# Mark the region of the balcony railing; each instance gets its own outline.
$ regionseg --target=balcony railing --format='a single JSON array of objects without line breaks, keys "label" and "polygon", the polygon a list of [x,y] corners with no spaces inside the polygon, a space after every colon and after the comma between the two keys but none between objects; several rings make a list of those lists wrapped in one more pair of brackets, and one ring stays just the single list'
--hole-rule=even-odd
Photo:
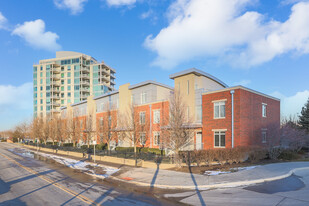
[{"label": "balcony railing", "polygon": [[90,73],[90,68],[88,67],[81,67],[82,74],[83,73]]},{"label": "balcony railing", "polygon": [[60,90],[55,88],[54,87],[51,91],[54,93],[60,93]]},{"label": "balcony railing", "polygon": [[52,95],[51,98],[57,100],[61,99],[60,98],[60,96],[54,95]]},{"label": "balcony railing", "polygon": [[58,79],[60,79],[60,75],[54,75],[50,76],[54,79],[60,80]]},{"label": "balcony railing", "polygon": [[82,74],[79,76],[83,79],[90,79],[90,76],[86,74]]},{"label": "balcony railing", "polygon": [[88,81],[81,81],[80,84],[83,85],[90,86],[90,82]]}]

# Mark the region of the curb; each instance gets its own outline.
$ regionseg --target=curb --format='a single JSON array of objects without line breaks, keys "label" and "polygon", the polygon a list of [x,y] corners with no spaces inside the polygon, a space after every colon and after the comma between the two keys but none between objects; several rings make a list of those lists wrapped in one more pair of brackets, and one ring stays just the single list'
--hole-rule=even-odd
[{"label": "curb", "polygon": [[174,185],[176,186],[166,185],[154,184],[135,181],[129,181],[112,176],[111,176],[106,179],[111,179],[131,184],[134,184],[140,186],[148,187],[152,187],[164,189],[194,189],[203,190],[219,188],[232,187],[246,186],[248,185],[261,183],[271,181],[278,180],[289,177],[290,176],[295,172],[301,170],[309,170],[309,167],[305,167],[301,168],[296,168],[291,170],[286,174],[278,176],[268,178],[264,178],[255,180],[242,181],[225,183],[214,184],[210,185],[192,186]]},{"label": "curb", "polygon": [[309,167],[302,167],[300,168],[296,168],[291,170],[287,173],[286,174],[268,178],[257,179],[255,180],[250,180],[234,182],[223,183],[207,185],[188,186],[178,185],[173,186],[169,185],[164,185],[147,183],[135,181],[130,180],[130,181],[119,178],[118,177],[110,176],[103,179],[112,179],[118,181],[119,181],[130,184],[134,184],[138,186],[149,187],[151,187],[163,189],[183,189],[181,190],[188,189],[192,189],[205,190],[219,188],[234,187],[245,186],[255,184],[272,181],[278,180],[289,177],[290,176],[297,171],[304,170],[309,170]]}]

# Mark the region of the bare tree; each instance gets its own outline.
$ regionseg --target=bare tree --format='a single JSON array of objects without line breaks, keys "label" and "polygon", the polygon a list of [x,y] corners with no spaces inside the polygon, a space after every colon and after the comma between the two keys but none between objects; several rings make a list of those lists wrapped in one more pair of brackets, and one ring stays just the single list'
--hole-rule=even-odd
[{"label": "bare tree", "polygon": [[94,118],[92,114],[88,114],[90,115],[87,115],[85,121],[86,121],[85,124],[85,130],[83,132],[85,133],[86,139],[86,141],[89,149],[90,144],[90,140],[91,140],[93,135],[95,132],[95,123],[93,118]]},{"label": "bare tree", "polygon": [[42,135],[43,129],[42,131],[43,125],[44,123],[42,118],[38,117],[36,118],[34,118],[31,124],[30,129],[31,136],[34,142],[36,140],[34,139],[40,140],[42,139]]},{"label": "bare tree", "polygon": [[179,151],[183,150],[193,142],[193,135],[194,133],[191,127],[191,118],[187,111],[187,106],[179,92],[179,91],[175,90],[171,95],[169,99],[169,116],[164,117],[169,119],[164,121],[169,123],[166,127],[162,127],[164,147],[171,149],[175,155],[176,164],[180,165]]},{"label": "bare tree", "polygon": [[102,143],[106,142],[108,151],[110,151],[111,147],[111,143],[115,128],[116,128],[117,124],[117,111],[115,111],[114,106],[107,103],[105,106],[103,116],[102,116],[98,119],[97,120],[97,136],[101,137],[100,138],[100,142]]},{"label": "bare tree", "polygon": [[134,148],[135,157],[136,161],[136,166],[137,164],[137,146],[142,146],[144,147],[148,141],[149,137],[149,121],[151,121],[147,117],[146,111],[143,111],[138,108],[138,106],[131,104],[126,114],[119,114],[118,119],[119,117],[119,127],[117,128],[118,138],[131,144]]}]

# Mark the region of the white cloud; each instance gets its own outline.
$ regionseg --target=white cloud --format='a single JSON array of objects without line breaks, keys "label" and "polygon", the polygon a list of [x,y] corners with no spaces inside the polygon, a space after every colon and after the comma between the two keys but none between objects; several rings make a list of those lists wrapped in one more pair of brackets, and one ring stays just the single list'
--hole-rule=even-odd
[{"label": "white cloud", "polygon": [[56,42],[59,37],[57,34],[49,31],[45,31],[45,23],[43,20],[39,19],[34,21],[25,22],[21,25],[17,25],[17,27],[13,30],[12,35],[16,35],[19,36],[25,40],[29,45],[39,49],[43,49],[51,51],[59,50],[62,47]]},{"label": "white cloud", "polygon": [[300,2],[293,5],[290,17],[284,22],[274,21],[276,20],[266,21],[265,15],[252,11],[245,11],[246,7],[254,2],[249,0],[178,0],[169,7],[168,15],[170,22],[168,26],[164,28],[155,36],[149,35],[146,39],[144,44],[149,49],[157,53],[158,56],[153,63],[164,68],[172,68],[183,62],[198,58],[216,57],[229,62],[233,65],[239,67],[248,67],[258,65],[271,60],[279,55],[291,52],[295,52],[300,55],[309,53],[309,2]]},{"label": "white cloud", "polygon": [[235,84],[233,85],[237,85],[248,86],[251,82],[251,80],[242,80],[238,82],[233,83]]},{"label": "white cloud", "polygon": [[107,4],[110,6],[128,6],[132,5],[136,3],[136,0],[106,0]]},{"label": "white cloud", "polygon": [[85,3],[89,0],[54,0],[54,4],[55,4],[57,8],[62,9],[69,9],[71,13],[71,14],[75,15],[81,13],[83,10]]},{"label": "white cloud", "polygon": [[30,82],[24,84],[20,86],[4,85],[0,85],[0,96],[1,94],[0,103],[0,116],[2,117],[0,120],[0,131],[3,130],[9,129],[22,120],[27,119],[32,116],[33,110],[33,84]]},{"label": "white cloud", "polygon": [[149,10],[146,12],[142,13],[140,17],[142,18],[140,19],[147,19],[148,18],[153,14],[153,10],[149,9],[151,10]]},{"label": "white cloud", "polygon": [[5,18],[1,12],[0,13],[0,29],[5,29],[6,28],[5,24],[7,23],[7,19]]},{"label": "white cloud", "polygon": [[281,115],[284,117],[294,116],[298,114],[300,114],[302,108],[307,101],[309,97],[309,90],[303,90],[305,91],[297,92],[295,95],[287,97],[279,92],[275,92],[271,94],[271,95],[280,99],[281,99]]}]

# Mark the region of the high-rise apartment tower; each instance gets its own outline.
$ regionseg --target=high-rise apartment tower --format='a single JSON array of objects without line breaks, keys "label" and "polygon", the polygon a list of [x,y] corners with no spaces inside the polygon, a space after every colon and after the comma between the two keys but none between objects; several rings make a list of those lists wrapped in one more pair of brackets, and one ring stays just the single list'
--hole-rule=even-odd
[{"label": "high-rise apartment tower", "polygon": [[89,95],[98,96],[114,90],[115,80],[115,70],[107,65],[103,62],[99,62],[92,57],[78,52],[60,51],[56,53],[56,58],[50,59],[40,60],[38,64],[33,65],[34,105],[34,116],[46,117],[48,114],[53,115],[60,112],[60,108],[69,104],[86,100]]}]

